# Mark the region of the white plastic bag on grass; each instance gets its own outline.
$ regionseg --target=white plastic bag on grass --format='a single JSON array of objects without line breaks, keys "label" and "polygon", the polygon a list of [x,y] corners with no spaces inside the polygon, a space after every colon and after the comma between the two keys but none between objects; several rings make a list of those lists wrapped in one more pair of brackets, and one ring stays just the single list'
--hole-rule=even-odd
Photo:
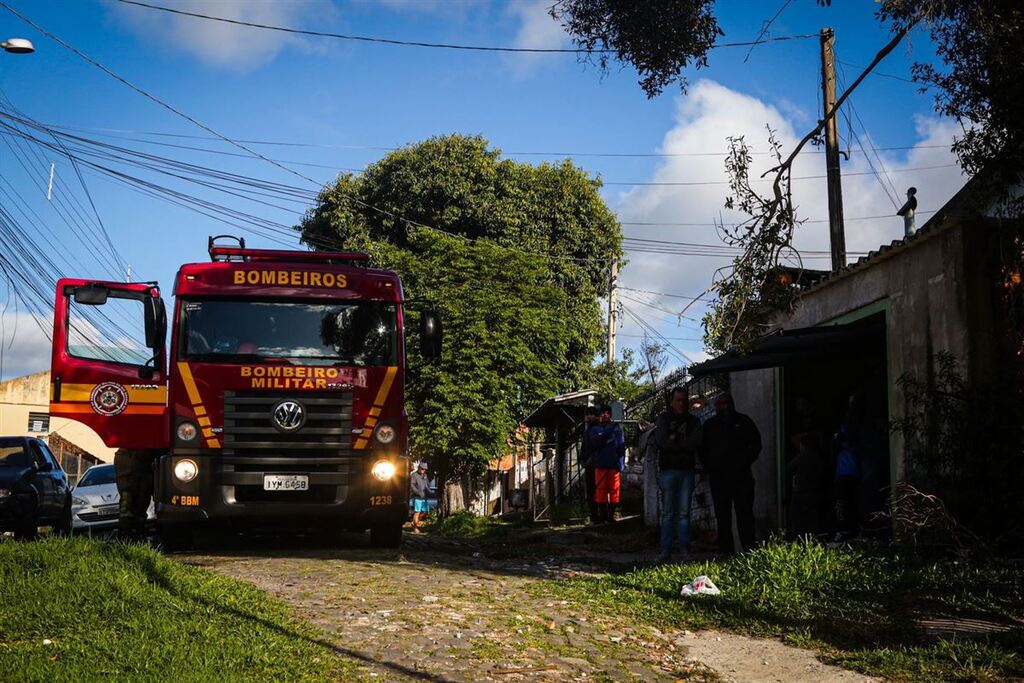
[{"label": "white plastic bag on grass", "polygon": [[690,583],[683,586],[681,592],[681,596],[691,596],[699,594],[712,595],[719,595],[721,591],[712,581],[707,575],[701,575],[696,578]]}]

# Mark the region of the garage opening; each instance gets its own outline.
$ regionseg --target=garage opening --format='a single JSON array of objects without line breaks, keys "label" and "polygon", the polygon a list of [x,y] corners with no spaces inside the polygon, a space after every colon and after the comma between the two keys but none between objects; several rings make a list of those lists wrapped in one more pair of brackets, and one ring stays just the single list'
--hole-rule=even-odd
[{"label": "garage opening", "polygon": [[890,481],[888,373],[885,313],[880,312],[847,324],[787,330],[759,340],[747,355],[727,354],[692,369],[696,376],[765,368],[778,368],[776,416],[778,421],[777,464],[777,495],[781,525],[789,537],[812,535],[821,538],[846,538],[864,534],[884,536],[890,532],[889,522],[880,513],[885,509]]}]

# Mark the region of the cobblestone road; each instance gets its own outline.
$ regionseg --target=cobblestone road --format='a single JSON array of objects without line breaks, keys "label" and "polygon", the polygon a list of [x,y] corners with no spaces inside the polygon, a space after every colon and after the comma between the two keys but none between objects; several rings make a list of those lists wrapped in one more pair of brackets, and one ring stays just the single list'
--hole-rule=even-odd
[{"label": "cobblestone road", "polygon": [[297,617],[313,623],[325,631],[324,640],[341,655],[363,661],[367,681],[650,681],[707,680],[788,681],[793,680],[844,681],[868,679],[820,664],[813,654],[777,643],[712,632],[664,633],[613,614],[595,614],[546,595],[545,586],[572,573],[594,569],[565,559],[491,559],[423,537],[409,537],[401,551],[367,550],[364,540],[355,537],[341,546],[325,547],[294,540],[268,539],[244,548],[179,555],[178,559],[253,583],[286,602]]}]

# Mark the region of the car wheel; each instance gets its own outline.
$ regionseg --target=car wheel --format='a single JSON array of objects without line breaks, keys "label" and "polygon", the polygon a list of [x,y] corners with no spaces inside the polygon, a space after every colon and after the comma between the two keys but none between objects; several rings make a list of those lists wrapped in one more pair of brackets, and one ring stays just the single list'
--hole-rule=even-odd
[{"label": "car wheel", "polygon": [[28,541],[35,540],[38,536],[38,522],[37,513],[38,509],[37,498],[33,496],[29,505],[26,506],[26,512],[24,520],[15,531],[14,534],[16,540]]},{"label": "car wheel", "polygon": [[34,526],[34,522],[27,523],[19,529],[15,530],[14,535],[15,540],[24,541],[32,541],[37,539],[38,535],[38,527]]},{"label": "car wheel", "polygon": [[370,543],[373,548],[398,548],[401,544],[403,536],[402,524],[391,524],[374,526],[370,528]]},{"label": "car wheel", "polygon": [[193,532],[191,528],[181,525],[175,525],[161,525],[159,528],[160,544],[162,549],[166,552],[188,551],[192,546],[194,541]]}]

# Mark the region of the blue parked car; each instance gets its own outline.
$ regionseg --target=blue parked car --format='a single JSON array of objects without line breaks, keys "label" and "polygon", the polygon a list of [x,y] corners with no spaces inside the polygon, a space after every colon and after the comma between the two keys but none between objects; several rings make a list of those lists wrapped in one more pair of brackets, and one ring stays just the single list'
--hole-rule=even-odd
[{"label": "blue parked car", "polygon": [[65,473],[45,442],[33,437],[0,437],[0,531],[12,531],[17,539],[30,540],[36,538],[40,526],[50,526],[58,533],[66,534],[71,532],[71,486]]}]

